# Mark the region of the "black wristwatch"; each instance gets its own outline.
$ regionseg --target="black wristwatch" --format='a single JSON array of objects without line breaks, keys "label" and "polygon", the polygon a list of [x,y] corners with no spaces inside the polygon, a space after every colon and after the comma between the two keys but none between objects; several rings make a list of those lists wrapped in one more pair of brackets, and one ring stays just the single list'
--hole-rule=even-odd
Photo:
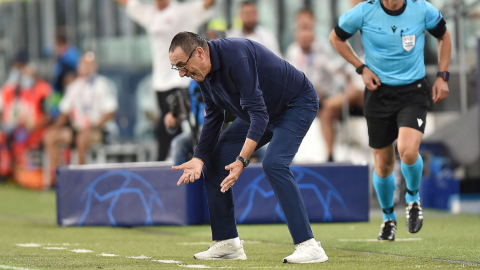
[{"label": "black wristwatch", "polygon": [[437,73],[437,77],[439,77],[443,78],[443,80],[448,82],[449,81],[450,73],[451,72],[446,71],[444,72],[439,72]]},{"label": "black wristwatch", "polygon": [[238,160],[242,162],[245,168],[246,167],[249,165],[250,161],[249,159],[246,159],[240,156],[237,156],[236,160]]},{"label": "black wristwatch", "polygon": [[360,76],[362,73],[364,68],[368,66],[364,64],[362,64],[362,65],[357,68],[356,67],[356,71]]}]

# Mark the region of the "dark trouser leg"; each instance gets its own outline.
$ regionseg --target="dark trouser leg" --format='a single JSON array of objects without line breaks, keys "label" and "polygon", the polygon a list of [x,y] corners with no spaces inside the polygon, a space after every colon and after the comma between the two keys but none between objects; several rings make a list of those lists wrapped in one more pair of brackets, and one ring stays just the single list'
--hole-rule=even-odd
[{"label": "dark trouser leg", "polygon": [[266,177],[270,183],[277,199],[285,216],[288,228],[295,244],[311,239],[313,235],[301,194],[293,174],[289,167],[301,143],[316,115],[318,110],[318,102],[302,98],[289,106],[281,116],[267,127],[274,133],[266,153],[263,163],[263,169]]},{"label": "dark trouser leg", "polygon": [[[203,171],[205,179],[211,224],[212,234],[212,239],[216,241],[234,238],[238,236],[234,213],[234,205],[232,189],[224,193],[220,192],[220,183],[228,176],[229,172],[224,167],[233,163],[240,152],[245,142],[250,124],[242,120],[237,118],[221,135],[209,159],[205,161]],[[258,147],[267,143],[271,136],[271,133],[267,131],[263,138],[260,141]]]},{"label": "dark trouser leg", "polygon": [[171,142],[174,137],[182,132],[180,126],[175,133],[169,133],[166,128],[164,124],[164,119],[165,115],[169,112],[169,105],[167,101],[167,97],[174,92],[180,89],[173,89],[163,92],[156,92],[157,96],[157,101],[161,112],[161,116],[157,125],[156,130],[156,134],[158,145],[158,152],[157,161],[163,161],[166,159],[169,152]]}]

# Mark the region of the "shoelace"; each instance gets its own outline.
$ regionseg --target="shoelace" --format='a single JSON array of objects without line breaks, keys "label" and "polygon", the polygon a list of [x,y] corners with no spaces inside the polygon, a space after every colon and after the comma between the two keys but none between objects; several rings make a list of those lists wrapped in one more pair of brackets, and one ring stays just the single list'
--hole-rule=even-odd
[{"label": "shoelace", "polygon": [[227,245],[227,241],[214,241],[209,247],[208,249],[215,248],[220,248],[226,245]]},{"label": "shoelace", "polygon": [[314,245],[310,245],[312,244],[305,242],[303,242],[299,244],[295,247],[295,252],[293,253],[298,253],[302,252],[306,249],[313,246]]}]

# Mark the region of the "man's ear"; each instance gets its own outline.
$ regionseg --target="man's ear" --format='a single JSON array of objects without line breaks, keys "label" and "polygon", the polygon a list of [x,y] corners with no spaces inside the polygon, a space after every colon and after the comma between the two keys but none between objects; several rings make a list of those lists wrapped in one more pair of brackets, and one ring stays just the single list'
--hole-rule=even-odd
[{"label": "man's ear", "polygon": [[206,55],[205,56],[205,51],[202,47],[198,47],[198,51],[196,52],[198,57],[199,57],[200,60],[204,60],[204,59]]}]

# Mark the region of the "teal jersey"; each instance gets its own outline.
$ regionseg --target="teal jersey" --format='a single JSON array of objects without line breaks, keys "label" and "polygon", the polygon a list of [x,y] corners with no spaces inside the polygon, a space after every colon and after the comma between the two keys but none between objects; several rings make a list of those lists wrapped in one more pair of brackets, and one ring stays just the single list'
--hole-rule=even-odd
[{"label": "teal jersey", "polygon": [[425,77],[424,51],[425,39],[425,29],[437,38],[443,36],[446,30],[444,21],[441,13],[428,2],[421,0],[405,0],[405,4],[400,10],[392,11],[386,9],[383,5],[381,0],[369,0],[360,3],[352,9],[348,11],[339,18],[339,23],[335,30],[338,36],[344,40],[360,31],[365,54],[366,65],[379,77],[382,83],[395,86],[409,84]]}]

